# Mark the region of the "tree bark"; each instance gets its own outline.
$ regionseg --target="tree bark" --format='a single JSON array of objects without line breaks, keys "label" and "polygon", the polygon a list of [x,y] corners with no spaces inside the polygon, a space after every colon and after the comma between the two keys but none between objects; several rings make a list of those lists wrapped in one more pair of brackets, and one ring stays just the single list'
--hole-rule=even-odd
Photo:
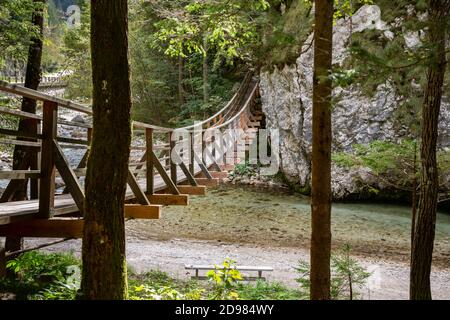
[{"label": "tree bark", "polygon": [[203,58],[203,99],[205,104],[209,102],[209,88],[208,69],[208,44],[207,37],[205,37],[204,40],[204,46],[205,54]]},{"label": "tree bark", "polygon": [[[40,29],[40,38],[31,38],[31,43],[29,48],[25,81],[25,87],[35,90],[38,89],[41,79],[41,67],[43,44],[42,40],[44,19],[42,10],[37,10],[32,17],[32,24]],[[27,170],[31,167],[37,170],[37,152],[31,148],[20,146],[15,146],[13,157],[13,170]],[[27,180],[11,180],[1,197],[0,202],[18,201],[27,199]],[[19,121],[18,131],[35,134],[37,133],[37,121],[32,119],[24,119]],[[36,101],[28,98],[23,98],[21,108],[23,112],[36,113]],[[47,0],[33,0],[37,4],[44,4]],[[26,140],[30,141],[30,139],[18,139],[21,140]]]},{"label": "tree bark", "polygon": [[330,74],[332,66],[332,43],[333,21],[333,0],[316,0],[315,5],[315,25],[313,104],[313,140],[312,163],[312,225],[311,248],[311,268],[310,272],[311,286],[310,292],[312,300],[330,300],[330,266],[331,244],[331,145],[332,138],[331,123],[331,105],[332,83],[330,79]]},{"label": "tree bark", "polygon": [[430,283],[430,277],[435,235],[435,229],[439,186],[436,154],[437,148],[438,126],[446,64],[446,51],[447,21],[450,10],[450,0],[429,0],[429,39],[434,52],[428,73],[428,79],[422,111],[422,125],[421,162],[422,166],[418,213],[412,253],[410,284],[410,300],[430,300],[432,297]]},{"label": "tree bark", "polygon": [[[25,79],[25,87],[35,90],[38,89],[41,79],[41,67],[43,44],[42,38],[43,34],[44,21],[43,8],[39,8],[32,16],[32,24],[38,28],[40,37],[30,39],[30,43],[27,61],[27,65]],[[15,146],[13,156],[13,170],[26,170],[30,169],[37,170],[38,155],[35,149],[23,146]],[[28,180],[11,180],[0,198],[0,202],[20,201],[27,200]],[[32,119],[23,119],[19,121],[18,131],[28,133],[37,134],[37,121]],[[12,238],[8,237],[5,241],[5,252],[12,252],[21,250],[23,246],[23,238]],[[28,98],[23,98],[21,108],[21,110],[30,113],[36,113],[36,101]],[[37,198],[37,180],[31,180],[31,198]],[[46,0],[34,0],[34,4],[45,4]],[[18,140],[26,140],[31,141],[33,140],[18,138]]]},{"label": "tree bark", "polygon": [[91,2],[91,34],[93,89],[93,134],[86,178],[86,191],[85,224],[82,254],[83,265],[82,280],[82,299],[93,300],[121,300],[127,298],[127,271],[126,266],[124,206],[131,139],[131,105],[130,72],[128,58],[128,9],[126,0],[97,0]]},{"label": "tree bark", "polygon": [[184,86],[183,84],[184,80],[184,58],[180,55],[178,58],[178,85],[179,97],[180,105],[182,105],[186,103],[186,98]]}]

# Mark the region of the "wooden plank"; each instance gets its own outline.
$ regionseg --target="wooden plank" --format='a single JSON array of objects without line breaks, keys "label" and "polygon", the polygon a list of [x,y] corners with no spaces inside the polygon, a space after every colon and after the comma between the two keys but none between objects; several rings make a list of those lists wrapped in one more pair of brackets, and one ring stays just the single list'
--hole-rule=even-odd
[{"label": "wooden plank", "polygon": [[40,139],[43,137],[39,134],[33,133],[7,129],[0,128],[0,134],[10,136],[22,138],[39,139]]},{"label": "wooden plank", "polygon": [[155,166],[161,177],[170,191],[174,194],[180,194],[179,190],[177,189],[176,185],[171,179],[160,162],[156,155],[154,151],[150,154],[152,154],[153,162]]},{"label": "wooden plank", "polygon": [[84,221],[80,219],[34,219],[6,225],[0,226],[0,237],[15,237],[48,238],[83,238]]},{"label": "wooden plank", "polygon": [[208,169],[201,159],[199,158],[197,154],[195,154],[195,157],[198,164],[200,168],[203,173],[208,179],[212,179],[213,178],[210,173]]},{"label": "wooden plank", "polygon": [[[242,281],[253,281],[251,282],[258,281],[266,281],[266,278],[264,277],[249,277],[243,276],[242,279]],[[210,278],[206,276],[200,276],[194,275],[196,276],[191,276],[191,279],[196,280],[209,280]]]},{"label": "wooden plank", "polygon": [[[224,171],[211,171],[210,173],[213,178],[218,179],[223,179],[228,178],[228,172]],[[203,172],[196,176],[199,178],[207,178],[204,174]]]},{"label": "wooden plank", "polygon": [[0,179],[22,180],[29,179],[36,179],[40,178],[40,171],[38,170],[13,170],[11,171],[0,171]]},{"label": "wooden plank", "polygon": [[166,194],[155,194],[151,195],[148,195],[149,199],[152,204],[165,205],[176,205],[187,206],[189,203],[189,198],[187,194],[176,195]]},{"label": "wooden plank", "polygon": [[54,139],[54,145],[55,159],[56,167],[62,178],[66,184],[68,190],[75,202],[80,212],[84,215],[84,209],[85,195],[74,171],[70,167],[69,162],[57,142]]},{"label": "wooden plank", "polygon": [[[172,181],[177,182],[177,166],[171,158],[170,163],[170,172]],[[169,136],[170,142],[170,151],[169,156],[172,157],[174,150],[174,149],[176,146],[176,141],[173,140],[173,132],[171,132]]]},{"label": "wooden plank", "polygon": [[130,169],[128,169],[128,173],[127,180],[129,186],[136,197],[136,198],[141,205],[150,205],[150,203],[143,190],[142,190],[133,173]]},{"label": "wooden plank", "polygon": [[0,81],[0,89],[3,91],[14,94],[29,98],[33,100],[37,100],[42,101],[45,103],[49,103],[62,106],[66,108],[88,114],[92,114],[92,109],[88,107],[66,100],[62,99],[49,95],[21,86],[16,85],[12,85],[4,81]]},{"label": "wooden plank", "polygon": [[187,167],[184,162],[181,161],[181,159],[180,160],[181,162],[180,165],[179,165],[189,182],[192,186],[198,186],[198,185],[194,177],[191,173]]},{"label": "wooden plank", "polygon": [[88,129],[92,129],[92,125],[87,123],[76,122],[72,121],[67,121],[62,119],[58,119],[58,124],[74,127],[78,127]]},{"label": "wooden plank", "polygon": [[[232,269],[236,269],[240,271],[258,271],[271,272],[275,270],[271,267],[259,266],[237,266],[232,268]],[[203,270],[207,271],[211,270],[215,270],[217,268],[213,265],[185,265],[185,269],[188,270]],[[216,270],[220,270],[224,268],[220,267]]]},{"label": "wooden plank", "polygon": [[10,109],[11,108],[0,107],[0,113],[6,114],[18,117],[22,119],[31,119],[40,120],[43,119],[39,116],[35,114],[18,110]]},{"label": "wooden plank", "polygon": [[219,186],[220,180],[218,179],[212,178],[214,179],[202,178],[196,178],[197,183],[202,186],[211,187],[215,187]]},{"label": "wooden plank", "polygon": [[179,191],[183,194],[190,195],[198,195],[202,196],[206,195],[206,190],[207,190],[206,186],[187,186],[179,185],[178,187]]},{"label": "wooden plank", "polygon": [[193,133],[190,133],[190,148],[189,157],[190,161],[189,166],[189,170],[192,175],[194,175],[195,171],[195,138]]},{"label": "wooden plank", "polygon": [[151,220],[160,219],[161,217],[162,206],[160,205],[138,205],[132,204],[134,205],[125,205],[125,217],[128,219],[142,219]]},{"label": "wooden plank", "polygon": [[88,140],[76,139],[64,137],[57,137],[57,141],[60,142],[70,144],[80,145],[83,146],[87,146],[89,145],[89,141]]},{"label": "wooden plank", "polygon": [[41,166],[41,171],[39,205],[39,212],[38,214],[40,218],[50,218],[53,214],[55,190],[55,175],[56,171],[55,160],[54,144],[53,140],[57,137],[57,110],[58,106],[57,103],[45,101],[43,108],[43,119],[42,132],[43,138],[42,143]]},{"label": "wooden plank", "polygon": [[36,148],[41,148],[41,143],[39,142],[35,142],[19,140],[7,139],[0,139],[0,144],[9,145],[13,145],[29,147]]},{"label": "wooden plank", "polygon": [[146,148],[147,148],[145,156],[146,156],[146,189],[148,194],[154,194],[154,166],[153,159],[151,155],[153,151],[153,129],[146,129]]}]

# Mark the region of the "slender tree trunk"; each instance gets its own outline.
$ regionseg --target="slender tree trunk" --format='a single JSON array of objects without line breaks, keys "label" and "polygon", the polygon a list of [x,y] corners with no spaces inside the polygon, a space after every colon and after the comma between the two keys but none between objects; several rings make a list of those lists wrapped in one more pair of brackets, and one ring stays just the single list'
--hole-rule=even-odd
[{"label": "slender tree trunk", "polygon": [[[38,89],[41,79],[41,67],[43,43],[42,41],[44,22],[43,10],[41,8],[32,14],[32,24],[38,28],[40,36],[39,38],[32,38],[29,48],[24,86],[34,90]],[[20,170],[37,169],[37,159],[38,155],[35,149],[22,146],[15,146],[13,156],[13,170]],[[11,180],[1,197],[0,202],[18,201],[27,200],[28,180]],[[37,121],[32,119],[23,119],[19,121],[18,131],[33,134],[37,134]],[[5,243],[5,252],[21,251],[23,244],[23,238],[6,238]],[[36,113],[36,101],[28,98],[23,98],[21,108],[21,110],[30,113]],[[31,198],[37,198],[37,180],[31,180]],[[44,4],[47,0],[34,0],[34,4]],[[19,140],[31,140],[19,138]]]},{"label": "slender tree trunk", "polygon": [[204,40],[204,46],[205,54],[203,60],[203,99],[205,104],[209,102],[209,88],[208,69],[208,44],[207,37],[205,37]]},{"label": "slender tree trunk", "polygon": [[82,253],[83,257],[82,290],[82,299],[102,299],[119,300],[127,298],[127,276],[126,267],[124,206],[131,139],[131,104],[130,73],[128,59],[128,13],[127,0],[97,0],[91,2],[91,34],[93,89],[93,134],[86,179],[86,191],[85,224]]},{"label": "slender tree trunk", "polygon": [[186,103],[186,98],[185,91],[183,83],[184,83],[184,58],[180,55],[178,58],[178,85],[179,97],[180,105],[182,105]]},{"label": "slender tree trunk", "polygon": [[[32,20],[33,25],[39,28],[41,37],[31,39],[31,43],[29,48],[25,82],[25,87],[35,90],[38,89],[41,79],[41,71],[42,51],[43,45],[42,40],[44,19],[42,9],[33,14]],[[35,150],[22,146],[16,146],[14,150],[13,161],[13,170],[28,170],[31,166],[36,164],[37,154]],[[27,197],[27,180],[11,180],[0,200],[0,202],[16,201],[25,200]],[[18,131],[34,134],[37,134],[37,121],[30,119],[24,119],[19,122]],[[22,103],[21,110],[30,113],[36,113],[36,101],[28,98],[23,98]],[[47,0],[34,0],[35,4],[44,3]],[[20,139],[23,140],[31,140],[29,139]]]},{"label": "slender tree trunk", "polygon": [[417,215],[417,190],[418,186],[417,171],[417,144],[415,141],[414,148],[414,154],[413,175],[413,181],[412,202],[412,209],[411,230],[411,262],[412,260],[412,254],[413,250],[412,250],[414,243],[414,237],[416,225]]},{"label": "slender tree trunk", "polygon": [[332,68],[332,43],[333,21],[333,0],[316,0],[315,17],[314,72],[313,105],[313,140],[312,163],[312,226],[311,249],[311,269],[310,273],[311,283],[311,300],[330,300],[330,266],[331,244],[331,146],[332,139],[331,122],[331,104],[332,84],[329,76]]},{"label": "slender tree trunk", "polygon": [[429,38],[435,54],[431,62],[428,73],[428,82],[425,92],[425,97],[422,109],[422,129],[421,158],[422,166],[418,213],[412,253],[410,284],[410,300],[428,300],[432,299],[430,283],[430,277],[435,234],[435,229],[439,186],[437,161],[436,157],[438,130],[438,124],[446,65],[446,53],[447,21],[450,10],[450,0],[429,0]]}]

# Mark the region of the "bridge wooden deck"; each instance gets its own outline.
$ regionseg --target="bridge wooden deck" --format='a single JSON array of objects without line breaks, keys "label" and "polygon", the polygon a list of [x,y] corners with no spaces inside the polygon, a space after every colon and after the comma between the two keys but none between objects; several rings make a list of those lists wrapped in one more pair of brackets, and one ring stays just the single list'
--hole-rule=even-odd
[{"label": "bridge wooden deck", "polygon": [[[2,107],[0,113],[22,120],[33,121],[38,129],[34,133],[20,132],[12,128],[0,128],[0,144],[18,147],[26,153],[28,161],[15,166],[15,170],[7,171],[0,171],[0,179],[8,179],[9,183],[1,198],[0,209],[0,237],[52,237],[56,238],[81,237],[83,227],[84,189],[80,179],[85,176],[92,131],[91,124],[65,120],[58,118],[58,111],[65,108],[89,117],[93,112],[90,107],[51,96],[19,86],[0,81],[0,92],[4,95],[34,99],[41,104],[42,114],[34,114]],[[133,122],[134,139],[132,145],[126,197],[125,217],[132,219],[159,219],[163,205],[188,205],[188,195],[204,195],[207,186],[217,186],[219,178],[226,176],[222,171],[223,165],[233,166],[238,160],[236,142],[247,146],[253,142],[255,131],[260,127],[261,113],[257,108],[258,83],[249,73],[235,95],[224,108],[211,117],[196,125],[175,129],[155,126],[139,122]],[[76,167],[71,166],[65,154],[66,149],[85,150],[83,158]],[[11,201],[16,191],[24,181],[30,185],[29,200],[23,201]],[[84,132],[84,137],[61,136],[58,132],[60,126],[73,127]],[[225,132],[230,129],[239,130],[237,135],[216,136],[217,132]],[[64,184],[62,193],[56,190],[56,177],[62,178]]]}]

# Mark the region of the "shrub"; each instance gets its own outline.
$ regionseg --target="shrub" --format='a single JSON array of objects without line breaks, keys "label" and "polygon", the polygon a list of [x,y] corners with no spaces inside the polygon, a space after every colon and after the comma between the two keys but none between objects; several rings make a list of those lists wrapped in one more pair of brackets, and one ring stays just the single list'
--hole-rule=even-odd
[{"label": "shrub", "polygon": [[[351,300],[358,298],[359,294],[356,289],[364,285],[370,275],[356,260],[350,257],[351,247],[345,244],[338,254],[332,254],[331,261],[331,299],[336,300],[346,299]],[[301,297],[305,299],[309,299],[310,281],[310,267],[307,262],[300,260],[296,270],[300,276],[296,281],[300,283],[301,289]]]},{"label": "shrub", "polygon": [[17,295],[19,299],[74,299],[80,286],[81,272],[81,268],[80,261],[71,253],[54,253],[48,254],[37,251],[33,251],[21,255],[17,258],[12,260],[7,263],[7,268],[14,273],[16,279],[3,281],[1,289],[11,291]]},{"label": "shrub", "polygon": [[226,259],[222,266],[215,265],[215,269],[208,272],[207,277],[213,285],[213,292],[209,299],[214,300],[236,300],[240,298],[237,292],[237,286],[239,281],[243,280],[241,273],[236,268],[236,262],[230,259]]}]

